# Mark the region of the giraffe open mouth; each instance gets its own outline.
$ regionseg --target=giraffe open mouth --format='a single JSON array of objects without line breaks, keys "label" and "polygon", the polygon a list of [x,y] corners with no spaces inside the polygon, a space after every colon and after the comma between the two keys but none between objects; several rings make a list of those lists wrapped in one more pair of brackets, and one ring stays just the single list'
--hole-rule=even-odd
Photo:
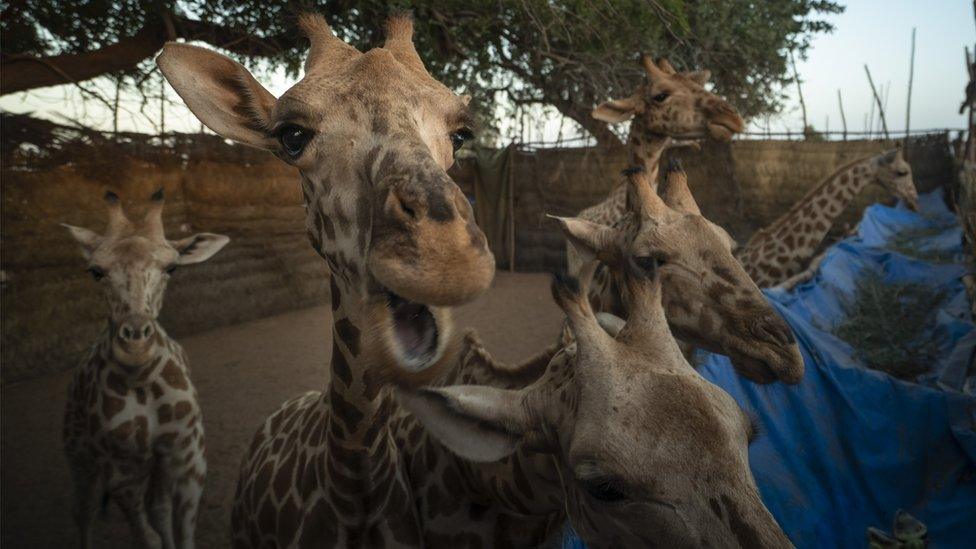
[{"label": "giraffe open mouth", "polygon": [[391,312],[393,324],[393,338],[396,344],[396,350],[402,363],[410,370],[421,370],[434,363],[438,355],[440,335],[436,318],[428,306],[415,302],[407,300],[389,291],[387,297],[388,307]]}]

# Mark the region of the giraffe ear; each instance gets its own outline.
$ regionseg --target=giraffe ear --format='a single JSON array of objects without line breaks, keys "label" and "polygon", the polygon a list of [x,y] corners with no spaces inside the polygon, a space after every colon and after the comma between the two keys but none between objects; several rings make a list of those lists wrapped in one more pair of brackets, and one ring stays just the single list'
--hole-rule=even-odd
[{"label": "giraffe ear", "polygon": [[616,232],[613,228],[591,222],[580,218],[550,216],[549,217],[556,220],[567,239],[574,248],[586,261],[605,256],[610,253]]},{"label": "giraffe ear", "polygon": [[415,416],[436,439],[463,458],[478,462],[496,461],[514,452],[518,444],[526,434],[539,428],[526,405],[525,392],[472,385],[460,385],[440,388],[425,388],[415,391],[403,390],[398,393],[401,404]]},{"label": "giraffe ear", "polygon": [[591,116],[595,119],[610,123],[617,123],[624,122],[633,118],[635,114],[641,112],[643,105],[639,97],[635,95],[627,98],[605,102],[598,106],[592,111]]},{"label": "giraffe ear", "polygon": [[706,69],[697,71],[693,71],[685,74],[688,78],[700,85],[703,86],[710,80],[711,76],[711,71]]},{"label": "giraffe ear", "polygon": [[186,265],[198,263],[206,261],[222,249],[230,240],[228,236],[212,233],[199,233],[192,236],[176,241],[170,241],[170,244],[180,253],[177,263],[181,265]]},{"label": "giraffe ear", "polygon": [[273,150],[277,148],[276,140],[268,135],[265,130],[271,125],[271,116],[276,100],[242,65],[221,54],[199,47],[170,41],[164,47],[156,62],[164,76],[199,120],[212,130],[223,137],[258,148]]},{"label": "giraffe ear", "polygon": [[67,229],[72,237],[80,244],[82,253],[85,259],[89,259],[94,250],[101,241],[101,236],[91,230],[84,228],[62,223],[61,225]]}]

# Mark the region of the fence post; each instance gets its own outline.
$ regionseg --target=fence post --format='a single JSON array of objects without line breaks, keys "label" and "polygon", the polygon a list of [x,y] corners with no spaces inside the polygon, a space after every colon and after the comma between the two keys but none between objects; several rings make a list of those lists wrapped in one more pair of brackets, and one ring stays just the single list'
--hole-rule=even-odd
[{"label": "fence post", "polygon": [[864,68],[867,76],[872,93],[877,104],[884,134],[886,139],[890,139],[885,117],[884,112],[884,107],[876,89],[867,64],[864,64]]},{"label": "fence post", "polygon": [[841,91],[838,87],[837,92],[838,102],[840,113],[843,129],[843,140],[846,141],[847,139],[847,129],[846,118],[843,107]]},{"label": "fence post", "polygon": [[904,144],[905,152],[907,155],[908,141],[910,133],[910,122],[911,100],[913,84],[914,61],[915,57],[915,46],[916,28],[913,26],[911,44],[910,65],[910,70],[908,82],[905,131],[905,142]]}]

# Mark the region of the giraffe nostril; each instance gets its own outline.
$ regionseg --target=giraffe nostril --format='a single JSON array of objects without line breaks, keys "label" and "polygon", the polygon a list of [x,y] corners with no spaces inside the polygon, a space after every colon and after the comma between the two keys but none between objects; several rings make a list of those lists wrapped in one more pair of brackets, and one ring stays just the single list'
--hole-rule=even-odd
[{"label": "giraffe nostril", "polygon": [[151,335],[152,331],[151,325],[147,324],[143,329],[143,337],[147,338]]},{"label": "giraffe nostril", "polygon": [[391,188],[387,196],[386,207],[387,213],[391,214],[402,219],[408,219],[413,221],[417,221],[420,215],[418,202],[419,198],[409,190],[396,186]]}]

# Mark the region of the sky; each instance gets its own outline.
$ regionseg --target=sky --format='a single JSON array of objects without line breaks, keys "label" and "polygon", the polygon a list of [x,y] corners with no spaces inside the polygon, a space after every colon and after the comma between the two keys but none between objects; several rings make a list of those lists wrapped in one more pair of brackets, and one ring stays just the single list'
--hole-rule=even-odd
[{"label": "sky", "polygon": [[[834,33],[816,36],[806,60],[796,60],[808,113],[808,122],[822,130],[828,119],[831,131],[842,129],[836,90],[841,90],[849,131],[863,131],[865,116],[869,114],[872,97],[864,67],[867,63],[876,87],[891,85],[885,110],[889,130],[904,130],[911,47],[912,28],[916,27],[916,48],[912,97],[911,128],[965,128],[966,120],[958,111],[967,81],[963,49],[967,44],[971,50],[976,39],[976,27],[972,2],[965,0],[850,0],[843,14],[830,18],[836,27]],[[790,108],[770,122],[774,129],[802,129],[802,117],[794,88],[790,88]]]},{"label": "sky", "polygon": [[[873,100],[864,69],[868,65],[876,86],[886,90],[886,115],[889,131],[904,131],[912,28],[917,27],[911,122],[912,129],[948,128],[959,129],[965,128],[965,116],[957,113],[966,83],[963,48],[976,42],[973,4],[966,0],[842,0],[847,8],[843,14],[828,19],[836,26],[834,33],[817,35],[813,40],[806,60],[796,60],[809,122],[817,129],[841,130],[841,124],[836,91],[841,90],[848,131],[865,131]],[[108,108],[95,101],[78,102],[80,93],[69,85],[0,97],[0,109],[11,112],[30,112],[61,122],[72,120],[105,130],[112,129],[112,117]],[[136,98],[122,96],[121,101],[126,112],[119,117],[120,130],[156,133],[159,119],[159,102],[143,107]],[[763,131],[768,123],[771,131],[801,131],[802,118],[795,88],[790,85],[787,105],[783,112],[766,120],[752,120],[749,131]],[[167,130],[197,131],[202,127],[166,83],[165,125]],[[555,141],[560,127],[560,117],[550,110],[529,113],[530,123],[522,135],[526,141]],[[273,75],[263,83],[278,96],[294,83],[281,73]],[[515,135],[519,124],[508,119],[502,123],[502,135]],[[112,89],[102,86],[103,96],[112,97]],[[563,124],[564,136],[571,123]]]}]

